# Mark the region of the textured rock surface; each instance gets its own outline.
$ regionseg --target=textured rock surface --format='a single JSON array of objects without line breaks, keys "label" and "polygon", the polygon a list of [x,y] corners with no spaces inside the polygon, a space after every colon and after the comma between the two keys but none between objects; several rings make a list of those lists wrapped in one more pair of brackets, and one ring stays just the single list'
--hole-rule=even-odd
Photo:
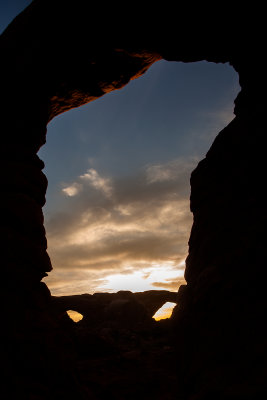
[{"label": "textured rock surface", "polygon": [[[180,381],[167,398],[199,399],[240,399],[265,398],[267,393],[266,382],[266,291],[265,242],[266,212],[264,187],[266,179],[265,157],[266,117],[266,63],[263,52],[265,46],[263,33],[258,31],[260,23],[252,30],[242,21],[236,26],[237,20],[229,15],[220,23],[217,12],[213,17],[198,14],[199,24],[190,20],[177,15],[167,3],[151,16],[151,7],[133,7],[130,19],[125,17],[125,11],[112,6],[110,10],[93,4],[89,12],[84,1],[35,0],[7,29],[0,38],[1,64],[1,204],[2,208],[1,229],[1,277],[3,283],[1,293],[6,305],[3,314],[6,328],[2,331],[4,347],[3,362],[8,388],[21,398],[102,398],[105,394],[90,393],[90,376],[95,373],[84,363],[78,372],[85,371],[81,384],[76,381],[70,362],[66,362],[66,348],[72,349],[72,336],[64,332],[61,323],[50,313],[51,299],[48,289],[40,281],[45,274],[51,270],[43,225],[42,207],[45,200],[46,180],[42,172],[43,164],[35,154],[45,142],[46,124],[57,114],[90,101],[110,91],[121,87],[144,72],[154,62],[161,58],[185,62],[203,60],[215,62],[229,62],[239,74],[242,89],[236,101],[236,118],[219,134],[206,157],[192,174],[191,206],[194,218],[186,269],[187,286],[182,286],[178,294],[179,301],[174,314],[172,323],[176,346],[176,374]],[[168,21],[166,29],[158,29],[163,21]],[[109,358],[110,368],[116,363],[115,358]],[[131,398],[126,388],[122,398]],[[96,34],[103,29],[106,35]]]}]

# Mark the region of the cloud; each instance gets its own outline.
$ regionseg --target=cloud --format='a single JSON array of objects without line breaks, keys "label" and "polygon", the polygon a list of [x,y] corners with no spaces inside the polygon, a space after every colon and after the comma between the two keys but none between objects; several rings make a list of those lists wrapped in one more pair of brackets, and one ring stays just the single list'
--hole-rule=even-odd
[{"label": "cloud", "polygon": [[107,196],[111,196],[112,192],[111,181],[110,179],[101,177],[98,172],[94,169],[90,168],[86,173],[80,176],[80,179],[85,181],[89,183],[95,188],[101,191]]},{"label": "cloud", "polygon": [[[61,280],[67,288],[67,280],[72,279],[76,270],[80,277],[82,273],[103,279],[107,274],[130,273],[137,270],[144,271],[153,264],[163,265],[167,263],[174,269],[179,269],[181,263],[187,255],[187,244],[192,222],[192,216],[189,209],[189,182],[190,174],[196,164],[191,158],[187,160],[174,160],[170,163],[145,166],[136,176],[110,179],[102,176],[95,170],[91,168],[78,178],[76,182],[66,186],[64,190],[68,195],[63,202],[61,210],[55,213],[46,220],[46,228],[49,246],[48,250],[55,270],[62,271]],[[159,286],[156,281],[152,284],[157,287],[174,287],[172,281],[165,281]],[[71,195],[66,192],[70,188],[78,188],[75,194]]]},{"label": "cloud", "polygon": [[230,101],[225,108],[218,110],[207,110],[203,111],[199,114],[202,119],[209,122],[204,131],[198,134],[199,138],[200,138],[206,143],[214,140],[214,132],[218,133],[228,125],[235,117],[233,110],[233,103],[234,102]]},{"label": "cloud", "polygon": [[98,172],[94,169],[90,167],[85,174],[79,176],[78,181],[71,184],[63,188],[62,191],[65,194],[70,197],[76,196],[78,194],[88,186],[93,188],[101,192],[106,196],[109,197],[112,195],[112,191],[111,180],[108,178],[104,178],[100,176]]},{"label": "cloud", "polygon": [[81,189],[81,185],[80,185],[77,183],[73,183],[73,184],[62,189],[62,192],[66,194],[67,196],[71,197],[77,195]]},{"label": "cloud", "polygon": [[55,268],[52,273],[45,280],[52,294],[57,296],[66,295],[86,293],[93,293],[97,291],[99,287],[104,286],[107,281],[100,271],[99,273],[95,274],[91,272],[79,270],[71,270],[57,269]]},{"label": "cloud", "polygon": [[183,176],[187,176],[188,168],[193,169],[196,163],[196,159],[192,158],[186,160],[181,158],[176,160],[171,161],[165,164],[159,164],[147,166],[146,171],[147,179],[148,183],[160,182],[178,180],[183,180]]},{"label": "cloud", "polygon": [[157,288],[170,290],[171,291],[177,291],[179,287],[180,286],[186,283],[185,279],[180,277],[175,278],[177,279],[167,279],[166,281],[162,282],[153,282],[152,285]]}]

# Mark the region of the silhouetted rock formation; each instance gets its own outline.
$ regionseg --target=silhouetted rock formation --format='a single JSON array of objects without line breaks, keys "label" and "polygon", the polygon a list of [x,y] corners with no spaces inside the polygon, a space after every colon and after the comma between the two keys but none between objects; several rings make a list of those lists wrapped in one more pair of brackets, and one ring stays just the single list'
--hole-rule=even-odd
[{"label": "silhouetted rock formation", "polygon": [[96,293],[92,295],[88,294],[67,296],[55,297],[52,298],[52,304],[53,312],[59,315],[69,310],[77,311],[83,315],[83,319],[79,325],[89,325],[94,326],[97,324],[102,324],[108,321],[117,325],[135,327],[142,326],[150,322],[154,314],[167,302],[171,302],[176,303],[177,296],[177,292],[170,292],[166,290],[151,290],[149,291],[133,293],[129,291],[120,291],[116,293]]},{"label": "silhouetted rock formation", "polygon": [[[187,15],[174,13],[168,3],[159,8],[153,7],[131,7],[131,18],[125,17],[125,9],[114,6],[91,4],[89,14],[86,1],[36,0],[13,21],[0,38],[1,64],[1,210],[1,260],[2,296],[5,301],[3,316],[5,328],[2,332],[4,348],[2,362],[5,367],[5,380],[9,389],[9,397],[48,399],[59,398],[108,398],[108,393],[97,392],[96,364],[91,369],[83,358],[79,372],[83,376],[79,384],[64,358],[71,347],[71,338],[51,312],[51,298],[47,289],[40,281],[52,267],[46,251],[46,242],[42,211],[47,183],[42,171],[43,164],[36,154],[45,141],[47,122],[60,113],[93,100],[112,90],[119,88],[146,71],[152,63],[160,59],[187,62],[205,60],[215,62],[229,62],[239,74],[242,89],[235,102],[235,119],[219,134],[207,155],[192,174],[191,206],[194,218],[185,273],[187,284],[178,291],[179,300],[172,319],[177,354],[175,369],[179,381],[166,398],[200,399],[238,399],[265,398],[267,394],[266,381],[267,329],[265,325],[266,301],[265,233],[266,227],[265,185],[266,89],[265,33],[258,30],[266,25],[259,23],[251,29],[245,20],[242,7],[238,18],[231,18],[231,9],[221,23],[217,12],[210,16],[211,10],[198,15],[199,24],[191,21],[192,9]],[[128,388],[131,379],[116,397],[116,380],[113,398],[142,398],[142,393]],[[151,398],[162,398],[163,391],[150,390]],[[109,364],[110,378],[117,359],[110,357]],[[124,373],[128,366],[121,364],[115,373]],[[164,29],[158,26],[163,20],[168,22]],[[148,386],[156,383],[146,375]]]},{"label": "silhouetted rock formation", "polygon": [[[62,329],[67,332],[72,342],[72,347],[76,353],[76,358],[73,362],[76,367],[77,374],[83,387],[89,387],[92,393],[99,399],[113,398],[120,399],[141,397],[152,398],[172,398],[172,394],[177,383],[177,378],[175,366],[176,363],[173,340],[170,327],[170,319],[163,320],[156,322],[152,317],[152,309],[155,310],[167,301],[175,301],[177,293],[162,291],[150,291],[139,293],[132,293],[128,291],[121,291],[117,293],[101,293],[70,296],[54,297],[51,304],[52,312],[60,322]],[[66,314],[67,309],[75,310],[83,314],[84,318],[75,324]],[[164,385],[159,384],[163,379]]]}]

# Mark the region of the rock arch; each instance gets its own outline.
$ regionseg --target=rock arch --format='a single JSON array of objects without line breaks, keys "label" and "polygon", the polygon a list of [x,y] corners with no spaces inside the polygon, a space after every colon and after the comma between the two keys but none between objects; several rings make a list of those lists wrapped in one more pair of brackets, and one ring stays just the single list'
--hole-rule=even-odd
[{"label": "rock arch", "polygon": [[96,293],[92,295],[88,294],[67,296],[55,297],[53,298],[54,308],[59,313],[65,312],[69,309],[81,313],[87,321],[92,321],[95,317],[99,320],[104,319],[101,315],[112,302],[117,301],[125,301],[129,303],[132,302],[140,304],[145,312],[145,316],[151,319],[153,316],[165,303],[170,302],[176,303],[177,293],[164,290],[151,290],[149,291],[133,293],[129,291],[120,291],[116,293]]},{"label": "rock arch", "polygon": [[[50,321],[46,310],[49,302],[49,292],[41,280],[51,269],[43,224],[42,207],[45,203],[46,179],[42,171],[44,165],[37,155],[39,148],[45,143],[46,125],[56,115],[93,100],[110,91],[121,87],[142,74],[158,59],[187,62],[205,60],[215,62],[229,62],[239,74],[242,89],[235,103],[236,118],[219,134],[205,158],[191,175],[191,208],[194,215],[185,275],[187,282],[178,292],[179,302],[173,315],[173,324],[177,337],[177,348],[183,361],[183,370],[178,372],[183,376],[187,399],[199,394],[200,399],[218,395],[226,399],[241,398],[249,389],[252,398],[264,390],[264,365],[263,357],[266,353],[266,329],[263,324],[267,301],[264,295],[266,278],[264,237],[266,222],[264,186],[265,178],[265,135],[266,81],[265,62],[261,59],[264,40],[256,31],[247,38],[246,27],[238,26],[228,20],[227,29],[216,20],[217,27],[204,15],[199,24],[194,24],[191,35],[187,35],[187,21],[181,22],[166,9],[155,11],[157,17],[151,18],[151,9],[133,10],[131,20],[126,19],[123,10],[109,9],[101,10],[100,6],[93,4],[89,15],[84,2],[34,0],[31,5],[14,20],[0,38],[1,62],[1,201],[3,214],[1,224],[3,298],[8,299],[5,318],[8,322],[6,340],[14,342],[18,330],[23,338],[42,325],[42,321]],[[164,19],[168,20],[167,28],[159,29],[160,23]],[[105,35],[97,35],[104,26]],[[178,346],[182,341],[184,351]]]}]

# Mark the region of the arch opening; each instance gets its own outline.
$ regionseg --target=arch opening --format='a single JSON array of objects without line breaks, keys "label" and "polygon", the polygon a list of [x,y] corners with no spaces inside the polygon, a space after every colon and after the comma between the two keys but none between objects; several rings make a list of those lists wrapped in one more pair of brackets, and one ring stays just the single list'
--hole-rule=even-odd
[{"label": "arch opening", "polygon": [[76,311],[72,310],[67,310],[67,313],[69,317],[73,322],[77,323],[79,322],[84,318],[82,314]]},{"label": "arch opening", "polygon": [[173,310],[176,305],[176,303],[168,302],[166,302],[163,306],[159,308],[155,314],[154,314],[152,318],[156,321],[161,321],[159,320],[170,318],[172,314]]},{"label": "arch opening", "polygon": [[[184,261],[187,255],[187,244],[192,223],[189,203],[190,189],[189,184],[191,172],[203,157],[218,132],[228,124],[233,117],[233,103],[239,89],[237,73],[228,65],[204,62],[185,64],[174,62],[158,61],[140,78],[135,80],[119,91],[113,92],[87,105],[58,116],[49,126],[46,146],[41,149],[40,154],[47,166],[46,172],[50,184],[45,212],[49,251],[55,269],[46,280],[54,295],[90,293],[102,291],[167,289],[177,291],[179,286],[184,283]],[[60,148],[60,165],[58,161],[58,148]]]}]

